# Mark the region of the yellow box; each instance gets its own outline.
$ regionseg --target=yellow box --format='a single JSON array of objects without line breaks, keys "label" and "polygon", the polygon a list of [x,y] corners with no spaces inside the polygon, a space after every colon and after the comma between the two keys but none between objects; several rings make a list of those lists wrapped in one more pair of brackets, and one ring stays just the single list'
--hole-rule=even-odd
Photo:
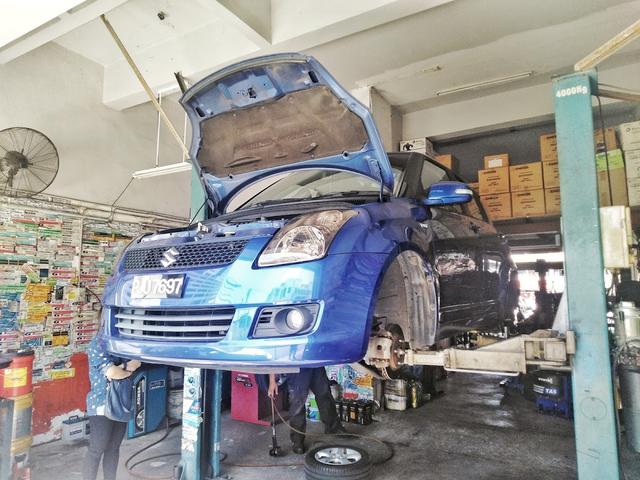
[{"label": "yellow box", "polygon": [[507,218],[510,218],[512,213],[511,202],[511,198],[509,193],[500,193],[502,194],[489,195],[480,197],[484,208],[487,214],[491,220],[495,220]]},{"label": "yellow box", "polygon": [[545,189],[545,210],[547,214],[561,214],[560,191],[560,187],[555,187],[553,188]]},{"label": "yellow box", "polygon": [[517,192],[512,192],[511,195],[513,217],[517,218],[520,217],[537,216],[545,214],[545,198],[543,189],[536,190],[533,190]]},{"label": "yellow box", "polygon": [[500,154],[496,154],[484,156],[484,169],[491,169],[496,168],[505,167],[509,166],[509,153],[502,153]]},{"label": "yellow box", "polygon": [[533,162],[535,163],[522,164],[509,167],[510,171],[511,187],[511,191],[514,192],[543,189],[542,162]]},{"label": "yellow box", "polygon": [[436,162],[437,162],[442,165],[451,170],[455,170],[455,157],[451,154],[445,154],[441,155],[436,155],[435,158]]},{"label": "yellow box", "polygon": [[509,192],[510,185],[509,178],[509,167],[502,167],[500,168],[480,170],[478,171],[479,185],[479,189],[480,195],[491,195]]},{"label": "yellow box", "polygon": [[[606,150],[614,150],[618,148],[616,136],[614,128],[605,128],[605,132],[604,139],[602,133],[602,129],[598,129],[594,131],[594,140],[595,144],[596,152],[602,152]],[[606,149],[605,146],[605,140],[606,142]]]},{"label": "yellow box", "polygon": [[75,377],[75,368],[65,368],[63,369],[54,369],[50,370],[50,376],[52,380]]},{"label": "yellow box", "polygon": [[559,177],[559,170],[557,160],[552,162],[542,162],[543,173],[544,187],[546,189],[558,187],[560,186]]},{"label": "yellow box", "polygon": [[555,133],[543,135],[539,136],[540,152],[540,157],[542,162],[557,161],[558,158],[557,153],[557,141]]}]

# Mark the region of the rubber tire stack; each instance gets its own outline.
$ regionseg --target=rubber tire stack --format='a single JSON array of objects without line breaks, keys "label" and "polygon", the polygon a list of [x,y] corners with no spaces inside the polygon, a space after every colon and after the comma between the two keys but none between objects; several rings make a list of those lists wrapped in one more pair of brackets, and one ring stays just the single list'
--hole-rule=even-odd
[{"label": "rubber tire stack", "polygon": [[[307,454],[305,458],[305,478],[308,480],[333,480],[337,479],[352,480],[365,480],[369,479],[371,475],[372,465],[369,455],[366,451],[358,447],[342,445],[321,445],[311,449]],[[345,465],[331,465],[320,462],[315,458],[315,454],[319,451],[328,448],[348,448],[357,451],[362,456],[359,460],[353,463]]]}]

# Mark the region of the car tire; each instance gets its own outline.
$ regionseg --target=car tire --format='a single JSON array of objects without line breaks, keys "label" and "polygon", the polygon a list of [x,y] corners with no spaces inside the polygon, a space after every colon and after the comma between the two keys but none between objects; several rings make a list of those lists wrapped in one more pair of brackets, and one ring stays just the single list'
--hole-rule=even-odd
[{"label": "car tire", "polygon": [[372,465],[370,458],[367,452],[359,447],[342,445],[334,445],[326,444],[315,447],[308,452],[305,458],[305,478],[308,480],[332,480],[336,479],[355,480],[364,480],[369,479],[371,475]]}]

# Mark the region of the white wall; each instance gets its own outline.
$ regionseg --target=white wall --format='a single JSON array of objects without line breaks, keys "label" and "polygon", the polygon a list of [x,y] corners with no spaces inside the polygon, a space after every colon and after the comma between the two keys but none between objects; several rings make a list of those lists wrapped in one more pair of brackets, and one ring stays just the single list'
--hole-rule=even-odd
[{"label": "white wall", "polygon": [[[0,67],[0,129],[18,126],[30,127],[41,131],[51,139],[58,149],[60,162],[58,175],[46,193],[107,204],[111,204],[129,181],[133,171],[154,166],[156,135],[156,113],[150,103],[119,112],[104,106],[102,102],[102,67],[53,43],[50,43]],[[147,179],[134,180],[118,204],[129,207],[187,217],[190,203],[190,172]],[[173,163],[181,160],[181,152],[164,127],[162,127],[160,164]],[[173,122],[181,133],[184,119],[182,108],[174,101],[165,100],[163,104]]]},{"label": "white wall", "polygon": [[[554,110],[551,81],[547,83],[508,91],[435,107],[406,114],[403,117],[403,139],[423,137],[432,137],[474,133],[526,122],[527,121],[552,118]],[[621,67],[605,70],[599,73],[599,82],[637,90],[640,90],[640,62]]]}]

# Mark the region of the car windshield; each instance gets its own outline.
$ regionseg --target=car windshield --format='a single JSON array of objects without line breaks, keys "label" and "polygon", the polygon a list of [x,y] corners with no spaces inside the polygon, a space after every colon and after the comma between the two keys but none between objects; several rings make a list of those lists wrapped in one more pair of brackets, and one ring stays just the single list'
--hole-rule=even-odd
[{"label": "car windshield", "polygon": [[[259,205],[281,201],[310,200],[324,198],[367,196],[378,196],[380,189],[380,182],[363,175],[342,170],[312,169],[305,169],[286,172],[264,178],[248,186],[231,199],[226,210],[227,213]],[[401,172],[394,169],[394,177],[398,178]]]}]

